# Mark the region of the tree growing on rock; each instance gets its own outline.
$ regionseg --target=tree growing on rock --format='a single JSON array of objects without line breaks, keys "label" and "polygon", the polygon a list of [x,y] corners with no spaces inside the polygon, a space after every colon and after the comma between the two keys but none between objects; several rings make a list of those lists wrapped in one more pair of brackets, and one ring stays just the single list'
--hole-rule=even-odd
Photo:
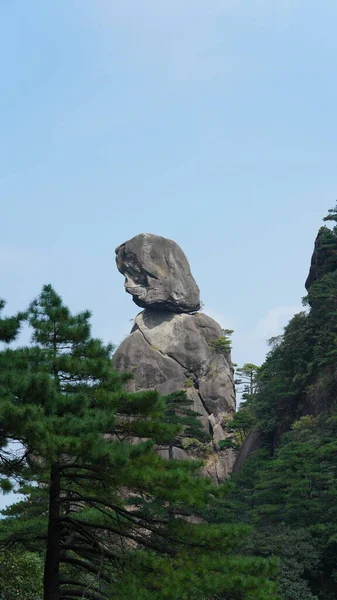
[{"label": "tree growing on rock", "polygon": [[222,329],[221,331],[222,335],[218,338],[209,342],[209,346],[216,352],[222,354],[227,357],[229,357],[231,352],[232,347],[231,336],[235,330],[227,329]]},{"label": "tree growing on rock", "polygon": [[173,393],[165,397],[164,421],[178,427],[178,432],[175,438],[171,440],[168,446],[169,452],[169,458],[173,460],[173,450],[174,446],[183,447],[186,440],[201,444],[210,442],[211,436],[204,429],[199,419],[199,414],[191,408],[192,402],[188,397],[185,391],[181,390]]},{"label": "tree growing on rock", "polygon": [[[229,421],[227,421],[226,426],[228,431],[235,433],[235,443],[233,447],[237,448],[241,446],[255,423],[255,417],[253,407],[254,398],[257,392],[258,382],[259,367],[252,363],[245,363],[243,366],[236,369],[236,374],[237,378],[235,380],[237,391],[242,394],[242,400],[238,410]],[[229,445],[230,441],[226,443]]]},{"label": "tree growing on rock", "polygon": [[236,375],[237,377],[235,381],[238,391],[242,393],[242,399],[247,400],[253,396],[257,392],[258,379],[259,367],[252,363],[246,363],[241,367],[236,368]]}]

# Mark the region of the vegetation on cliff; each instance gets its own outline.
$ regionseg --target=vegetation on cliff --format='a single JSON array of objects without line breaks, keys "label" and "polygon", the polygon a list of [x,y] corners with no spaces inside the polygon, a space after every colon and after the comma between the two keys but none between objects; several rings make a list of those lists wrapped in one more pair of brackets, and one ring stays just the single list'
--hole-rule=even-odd
[{"label": "vegetation on cliff", "polygon": [[[256,374],[256,384],[246,395],[246,400],[229,425],[246,436],[249,431],[259,432],[260,447],[232,477],[232,489],[229,502],[222,506],[223,520],[251,524],[255,532],[246,551],[263,556],[277,555],[279,562],[279,590],[284,600],[329,600],[337,597],[337,380],[336,370],[337,350],[337,224],[331,229],[325,226],[319,229],[307,284],[307,296],[302,300],[306,309],[292,318],[281,336],[270,340],[270,350],[265,362]],[[337,206],[329,212],[325,220],[337,222]]]}]

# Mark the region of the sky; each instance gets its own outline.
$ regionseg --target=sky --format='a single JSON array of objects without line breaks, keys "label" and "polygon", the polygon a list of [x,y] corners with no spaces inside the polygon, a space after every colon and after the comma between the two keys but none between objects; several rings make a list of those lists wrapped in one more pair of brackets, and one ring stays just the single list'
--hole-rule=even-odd
[{"label": "sky", "polygon": [[246,362],[262,363],[267,349],[265,340],[280,333],[291,316],[300,309],[315,236],[328,209],[335,205],[337,182],[337,124],[336,35],[337,5],[335,1],[257,0],[37,0],[32,2],[0,0],[0,71],[1,75],[0,116],[0,181],[1,220],[0,257],[1,296],[7,300],[7,314],[26,307],[46,283],[51,283],[74,312],[89,308],[93,311],[93,334],[116,344],[122,342],[138,309],[124,290],[122,275],[115,269],[114,248],[142,231],[161,235],[177,241],[186,253],[201,291],[205,312],[220,322],[223,327],[233,329],[233,360],[240,365]]}]

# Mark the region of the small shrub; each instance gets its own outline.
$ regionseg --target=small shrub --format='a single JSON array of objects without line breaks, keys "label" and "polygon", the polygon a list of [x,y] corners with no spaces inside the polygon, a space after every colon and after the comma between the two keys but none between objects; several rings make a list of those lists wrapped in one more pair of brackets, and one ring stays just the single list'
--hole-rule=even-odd
[{"label": "small shrub", "polygon": [[182,441],[182,448],[188,451],[192,451],[198,456],[204,456],[211,453],[212,452],[212,448],[210,444],[208,443],[204,443],[200,442],[197,438],[184,438]]},{"label": "small shrub", "polygon": [[218,446],[219,450],[228,449],[232,449],[236,450],[238,449],[238,445],[231,439],[227,438],[229,439],[220,440],[218,443]]},{"label": "small shrub", "polygon": [[231,341],[226,335],[222,336],[217,339],[210,341],[208,345],[216,352],[222,354],[226,356],[230,353],[232,347],[231,342]]},{"label": "small shrub", "polygon": [[316,423],[316,419],[311,415],[305,415],[293,423],[291,427],[292,430],[297,431],[307,429],[311,429]]}]

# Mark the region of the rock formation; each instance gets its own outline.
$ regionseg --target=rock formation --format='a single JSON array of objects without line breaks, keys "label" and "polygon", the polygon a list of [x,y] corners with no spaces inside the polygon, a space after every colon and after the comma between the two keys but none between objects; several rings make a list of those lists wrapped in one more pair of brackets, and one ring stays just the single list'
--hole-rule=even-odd
[{"label": "rock formation", "polygon": [[305,285],[308,292],[313,283],[314,283],[326,273],[333,272],[337,269],[336,249],[336,239],[332,231],[326,227],[321,227],[317,235],[314,246],[309,273]]},{"label": "rock formation", "polygon": [[[206,457],[205,470],[216,481],[222,481],[230,472],[235,458],[232,450],[219,448],[219,443],[227,437],[223,427],[224,421],[232,416],[235,410],[235,394],[233,380],[233,367],[229,356],[219,344],[223,338],[223,332],[219,324],[205,314],[196,312],[200,305],[199,290],[191,273],[187,259],[179,246],[173,241],[150,234],[141,234],[116,248],[116,260],[118,268],[125,276],[125,287],[137,304],[145,309],[137,315],[131,334],[121,343],[114,356],[114,364],[117,369],[132,372],[134,376],[129,385],[131,391],[154,388],[164,395],[183,389],[192,402],[192,408],[199,413],[202,426],[213,435]],[[174,447],[173,458],[187,458],[194,453]],[[160,450],[164,456],[166,450]]]},{"label": "rock formation", "polygon": [[127,292],[132,294],[134,302],[142,308],[148,308],[168,310],[178,313],[188,313],[196,311],[200,308],[199,289],[191,273],[188,261],[180,247],[174,242],[165,238],[149,234],[140,234],[116,248],[116,261],[118,269],[125,277],[125,287]]}]

